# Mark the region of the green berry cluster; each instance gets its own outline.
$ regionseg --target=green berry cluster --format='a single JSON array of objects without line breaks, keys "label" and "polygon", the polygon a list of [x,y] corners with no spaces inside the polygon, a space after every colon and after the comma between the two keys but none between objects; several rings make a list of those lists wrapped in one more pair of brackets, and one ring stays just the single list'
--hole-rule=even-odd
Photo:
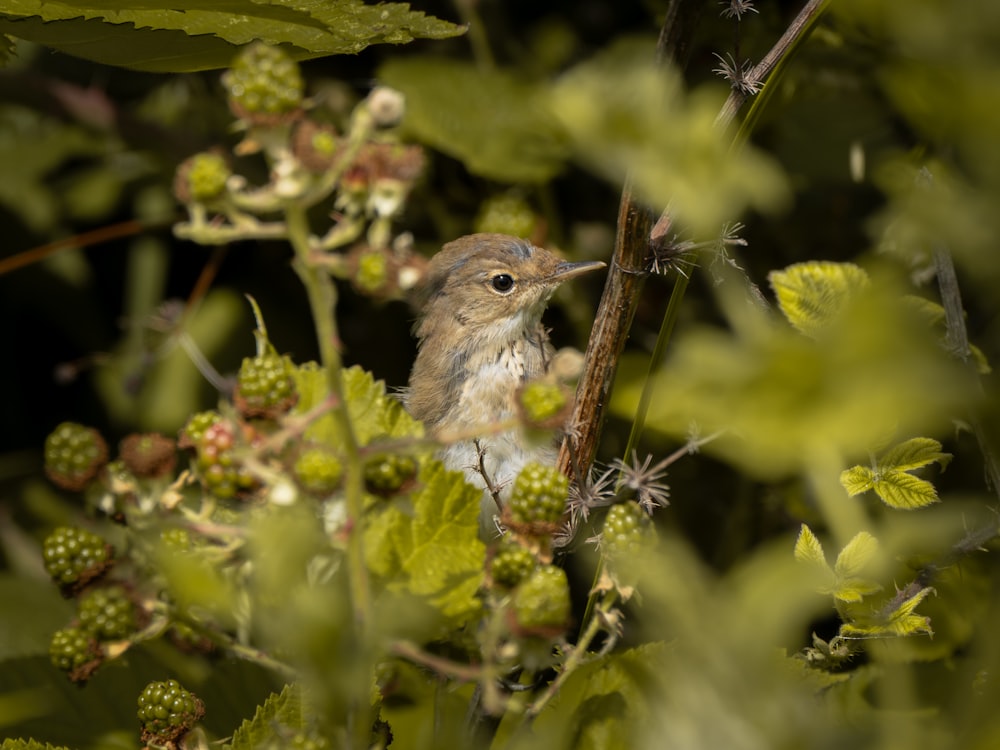
[{"label": "green berry cluster", "polygon": [[197,154],[191,157],[178,168],[178,180],[183,180],[183,184],[175,184],[175,191],[183,202],[190,200],[201,202],[207,202],[217,199],[225,193],[227,182],[231,174],[228,163],[221,154],[209,151]]},{"label": "green berry cluster", "polygon": [[568,581],[565,573],[562,569],[552,565],[540,565],[515,590],[513,598],[513,610],[517,625],[520,629],[529,633],[551,631],[560,631],[568,625],[571,609],[571,604]]},{"label": "green berry cluster", "polygon": [[562,517],[568,497],[569,487],[568,478],[553,467],[532,462],[525,465],[515,479],[508,504],[509,520],[516,524],[557,524]]},{"label": "green berry cluster", "polygon": [[108,457],[107,444],[96,430],[73,422],[63,422],[56,427],[54,431],[47,436],[44,449],[44,466],[46,474],[53,483],[65,489],[75,491],[83,489],[96,475],[106,462]]},{"label": "green berry cluster", "polygon": [[132,602],[123,588],[118,585],[89,590],[81,596],[78,602],[78,613],[79,627],[99,640],[120,640],[126,638],[136,630],[136,613]]},{"label": "green berry cluster", "polygon": [[149,683],[138,697],[138,710],[137,714],[142,730],[142,740],[162,744],[173,742],[188,732],[204,715],[204,705],[199,698],[185,689],[174,679]]},{"label": "green berry cluster", "polygon": [[286,412],[294,406],[298,399],[298,394],[294,378],[294,366],[289,357],[273,354],[265,354],[250,358],[244,358],[238,374],[236,390],[234,394],[234,403],[241,413],[249,417],[259,417],[274,418]]},{"label": "green berry cluster", "polygon": [[234,428],[228,421],[218,421],[206,429],[197,445],[197,464],[202,482],[211,494],[221,499],[231,499],[242,493],[253,489],[256,483],[254,477],[237,461],[234,451],[235,442]]},{"label": "green berry cluster", "polygon": [[417,463],[415,459],[409,456],[392,453],[385,453],[367,461],[364,467],[364,481],[367,490],[373,494],[388,497],[401,491],[413,480],[417,471]]},{"label": "green berry cluster", "polygon": [[387,254],[381,250],[375,248],[365,247],[356,257],[356,268],[353,278],[354,285],[362,293],[372,295],[377,294],[390,282],[389,275],[389,260]]},{"label": "green berry cluster", "polygon": [[293,474],[300,485],[305,491],[318,496],[324,496],[333,493],[340,484],[343,473],[343,466],[341,460],[335,455],[326,450],[319,448],[313,448],[305,451],[298,457],[293,466]]},{"label": "green berry cluster", "polygon": [[55,631],[50,641],[49,654],[51,663],[57,668],[68,673],[72,676],[78,675],[85,666],[92,663],[99,658],[99,653],[91,633],[75,626]]},{"label": "green berry cluster", "polygon": [[193,448],[197,446],[207,429],[216,423],[222,420],[222,416],[219,412],[211,410],[196,413],[190,417],[185,425],[180,432],[178,441],[178,445],[183,448]]},{"label": "green berry cluster", "polygon": [[55,582],[66,589],[81,586],[103,574],[110,567],[112,559],[112,549],[104,539],[85,530],[75,527],[58,527],[43,542],[43,559],[46,570]]},{"label": "green berry cluster", "polygon": [[512,193],[506,193],[493,196],[482,203],[474,223],[475,231],[479,232],[507,234],[523,238],[530,238],[535,231],[537,220],[535,213],[524,199]]},{"label": "green berry cluster", "polygon": [[518,402],[521,416],[529,425],[550,428],[558,427],[567,412],[567,408],[569,401],[565,389],[557,384],[539,380],[535,380],[525,385],[518,393]]},{"label": "green berry cluster", "polygon": [[223,75],[222,80],[228,92],[230,106],[236,116],[256,122],[271,120],[279,120],[290,113],[296,112],[301,108],[304,86],[298,64],[281,49],[256,42],[242,50],[234,59],[229,70]]},{"label": "green berry cluster", "polygon": [[650,543],[654,534],[650,519],[637,502],[631,501],[611,506],[606,517],[600,539],[602,553],[612,563],[626,559]]},{"label": "green berry cluster", "polygon": [[537,565],[536,557],[527,549],[517,544],[504,544],[498,549],[491,562],[490,573],[494,583],[507,588],[515,587],[529,576]]}]

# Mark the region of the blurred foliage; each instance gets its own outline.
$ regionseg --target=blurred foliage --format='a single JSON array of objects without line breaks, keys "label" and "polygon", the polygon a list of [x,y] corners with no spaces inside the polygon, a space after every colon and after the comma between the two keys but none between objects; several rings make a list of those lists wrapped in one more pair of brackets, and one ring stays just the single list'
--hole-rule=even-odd
[{"label": "blurred foliage", "polygon": [[[8,352],[0,383],[10,396],[0,432],[0,657],[0,725],[5,733],[78,748],[136,747],[135,697],[147,681],[177,675],[207,703],[206,734],[240,748],[285,746],[299,732],[337,733],[348,715],[380,715],[394,730],[393,749],[471,745],[464,723],[476,684],[513,686],[493,746],[516,748],[992,748],[1000,741],[996,497],[981,479],[995,461],[997,389],[987,363],[1000,357],[996,294],[1000,148],[998,109],[1000,6],[992,0],[838,0],[773,82],[748,146],[735,153],[713,122],[726,93],[717,58],[758,61],[798,9],[794,3],[764,4],[738,22],[706,10],[686,72],[654,66],[652,45],[634,35],[655,33],[666,3],[556,3],[544,9],[503,3],[409,4],[251,2],[145,3],[131,11],[77,2],[9,3],[0,13],[0,46],[0,214],[7,230],[0,263],[26,249],[64,240],[64,250],[0,277],[0,332]],[[43,436],[64,418],[97,425],[113,445],[128,431],[176,432],[195,411],[219,406],[228,420],[230,376],[253,347],[252,318],[239,296],[249,293],[268,311],[269,337],[301,363],[317,357],[310,316],[283,242],[238,242],[214,256],[165,232],[176,216],[170,186],[177,163],[212,144],[235,145],[217,74],[151,75],[144,71],[197,71],[227,64],[237,46],[259,37],[304,60],[318,119],[342,133],[372,78],[407,94],[403,136],[428,147],[429,168],[395,219],[425,255],[489,216],[579,259],[609,258],[620,187],[627,175],[656,215],[669,205],[675,218],[669,268],[692,276],[666,360],[647,383],[648,351],[660,325],[667,286],[649,278],[614,392],[602,458],[621,453],[644,388],[653,394],[641,448],[685,457],[669,464],[671,507],[656,514],[662,540],[655,551],[636,552],[634,590],[600,612],[600,637],[573,648],[595,618],[584,602],[609,585],[586,553],[568,555],[576,629],[567,641],[519,653],[560,665],[531,684],[502,658],[516,644],[488,576],[491,552],[475,537],[477,493],[431,458],[420,428],[377,379],[405,384],[413,312],[406,302],[370,299],[341,283],[337,312],[344,360],[343,395],[363,462],[388,452],[417,462],[416,482],[390,499],[365,492],[364,553],[375,600],[369,629],[357,639],[341,510],[306,504],[282,469],[294,456],[239,444],[238,458],[262,461],[269,494],[259,507],[217,509],[190,485],[119,479],[80,500],[39,482]],[[40,571],[39,544],[50,526],[82,522],[102,532],[130,560],[126,573],[154,622],[80,690],[49,664],[48,638],[75,615]],[[325,369],[306,364],[295,369],[300,400],[289,420],[309,443],[339,451],[345,428],[329,411]],[[594,307],[597,289],[584,284],[548,318],[562,342],[584,344],[567,324]],[[164,637],[179,622],[217,639],[227,657],[180,651]],[[933,282],[947,256],[955,259],[962,298],[942,297]],[[179,524],[209,542],[178,553],[159,533]],[[145,509],[126,531],[103,518],[125,498]],[[952,356],[956,301],[970,339],[968,367]],[[97,245],[85,236],[135,219],[142,225]],[[234,169],[264,184],[268,169],[234,154]],[[741,244],[704,246],[742,218]],[[46,48],[135,69],[127,71],[47,52]],[[204,271],[211,288],[184,307]],[[586,522],[600,538],[600,503]]]}]

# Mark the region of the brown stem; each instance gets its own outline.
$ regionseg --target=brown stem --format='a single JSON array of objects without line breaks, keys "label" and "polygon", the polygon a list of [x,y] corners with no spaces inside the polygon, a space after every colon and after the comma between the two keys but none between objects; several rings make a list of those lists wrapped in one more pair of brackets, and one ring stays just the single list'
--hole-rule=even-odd
[{"label": "brown stem", "polygon": [[[593,463],[602,427],[606,402],[635,312],[646,271],[652,215],[648,207],[641,205],[634,195],[631,180],[627,179],[621,196],[615,245],[605,287],[587,349],[574,407],[569,423],[574,428],[568,431],[575,436],[564,438],[558,460],[559,470],[572,476],[574,462],[568,440],[575,439],[576,462],[584,470]],[[657,59],[661,62],[670,61],[682,68],[686,63],[694,30],[704,4],[701,0],[671,0],[657,45]]]}]

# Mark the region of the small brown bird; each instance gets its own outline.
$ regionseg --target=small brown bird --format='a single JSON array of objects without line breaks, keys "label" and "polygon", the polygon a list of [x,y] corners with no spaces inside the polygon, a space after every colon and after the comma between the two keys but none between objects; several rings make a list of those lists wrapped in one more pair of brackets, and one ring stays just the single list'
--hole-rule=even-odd
[{"label": "small brown bird", "polygon": [[578,275],[606,266],[603,262],[565,262],[551,252],[514,237],[498,234],[473,234],[448,243],[430,262],[425,282],[423,311],[415,327],[419,350],[403,401],[411,415],[423,421],[432,435],[447,441],[452,434],[461,438],[442,449],[440,456],[449,469],[463,471],[471,483],[484,488],[480,518],[483,535],[495,535],[494,517],[501,512],[487,486],[501,489],[501,498],[509,494],[510,483],[524,465],[531,461],[554,461],[554,445],[534,446],[525,444],[517,428],[497,433],[491,426],[516,416],[515,393],[520,384],[544,375],[554,352],[540,319],[550,297],[559,284]]}]

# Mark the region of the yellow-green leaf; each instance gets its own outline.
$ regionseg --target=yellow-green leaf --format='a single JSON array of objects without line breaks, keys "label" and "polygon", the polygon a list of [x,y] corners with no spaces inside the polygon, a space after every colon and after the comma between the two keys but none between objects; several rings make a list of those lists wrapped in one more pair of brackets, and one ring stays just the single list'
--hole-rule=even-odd
[{"label": "yellow-green leaf", "polygon": [[943,453],[941,443],[934,439],[918,437],[906,441],[895,446],[882,455],[878,461],[880,471],[893,470],[907,471],[918,468],[933,462],[950,459],[950,454]]},{"label": "yellow-green leaf", "polygon": [[914,610],[934,589],[930,587],[925,587],[912,596],[904,600],[901,605],[892,611],[888,619],[888,626],[895,635],[905,636],[921,634],[934,635],[930,625],[930,618],[915,614]]},{"label": "yellow-green leaf", "polygon": [[782,313],[795,328],[808,336],[816,336],[840,315],[852,296],[869,284],[868,274],[858,266],[848,263],[820,262],[813,261],[791,265],[781,271],[771,272],[768,277]]},{"label": "yellow-green leaf", "polygon": [[874,489],[878,496],[889,506],[897,509],[910,510],[922,508],[940,501],[935,487],[929,482],[902,471],[893,470],[880,473],[874,484]]},{"label": "yellow-green leaf", "polygon": [[842,472],[839,478],[841,484],[851,497],[865,492],[873,488],[875,480],[875,474],[869,467],[858,465]]},{"label": "yellow-green leaf", "polygon": [[838,555],[834,568],[835,573],[841,578],[846,579],[857,575],[869,564],[878,552],[879,544],[877,538],[865,531],[861,531],[855,535],[841,551]]},{"label": "yellow-green leaf", "polygon": [[802,524],[800,531],[795,544],[794,556],[797,561],[813,564],[828,570],[830,569],[825,557],[821,543],[812,531],[806,524]]},{"label": "yellow-green leaf", "polygon": [[851,577],[847,578],[839,578],[832,589],[823,593],[831,593],[835,598],[841,601],[853,603],[862,601],[864,597],[882,590],[882,586],[876,582],[862,577]]}]

